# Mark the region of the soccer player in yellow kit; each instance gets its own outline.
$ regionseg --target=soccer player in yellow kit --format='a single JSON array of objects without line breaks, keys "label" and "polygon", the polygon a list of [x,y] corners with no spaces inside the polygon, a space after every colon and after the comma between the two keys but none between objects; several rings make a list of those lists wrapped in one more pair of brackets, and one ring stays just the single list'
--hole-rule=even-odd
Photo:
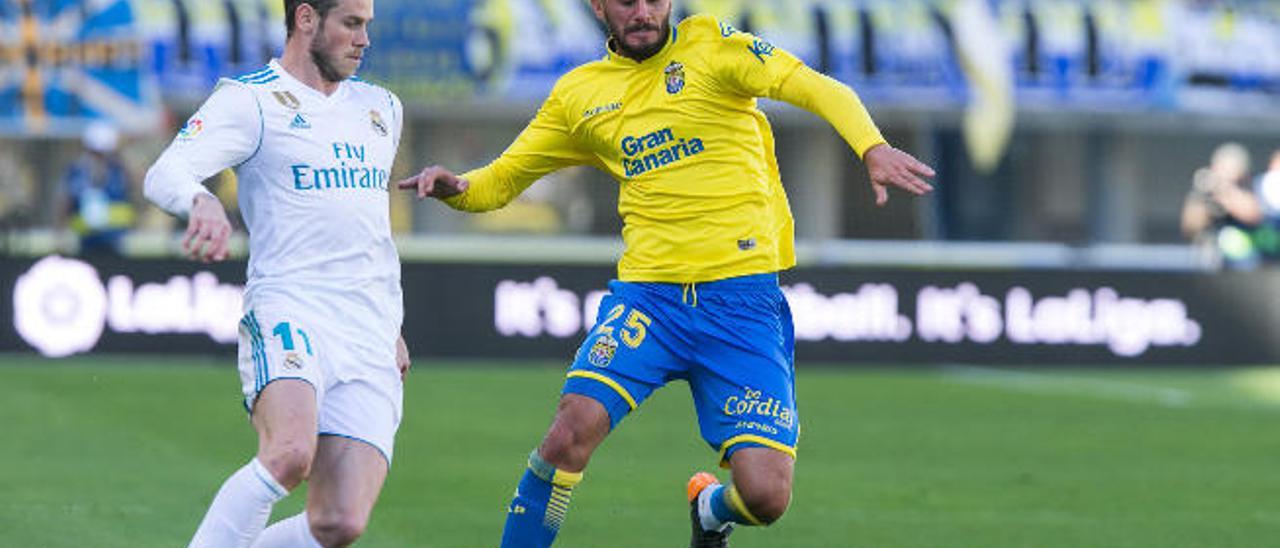
[{"label": "soccer player in yellow kit", "polygon": [[570,368],[557,414],[540,447],[532,453],[508,513],[502,547],[550,547],[566,514],[572,490],[580,480],[592,453],[615,426],[658,388],[675,379],[689,382],[703,436],[732,472],[732,484],[724,487],[709,473],[696,474],[688,483],[694,546],[725,546],[733,525],[766,525],[778,520],[789,506],[799,425],[794,393],[794,341],[791,316],[776,273],[794,266],[793,222],[776,163],[772,130],[757,106],[757,97],[775,98],[806,109],[830,122],[867,165],[879,205],[886,202],[888,185],[922,196],[933,188],[921,179],[935,175],[929,167],[887,144],[854,92],[765,41],[701,15],[671,27],[671,0],[592,0],[593,8],[611,32],[606,58],[572,70],[559,81],[533,121],[502,156],[486,167],[458,176],[436,166],[400,183],[401,188],[416,190],[420,198],[437,197],[458,210],[481,212],[502,208],[544,175],[568,166],[593,164],[619,181],[625,251],[598,318]]}]

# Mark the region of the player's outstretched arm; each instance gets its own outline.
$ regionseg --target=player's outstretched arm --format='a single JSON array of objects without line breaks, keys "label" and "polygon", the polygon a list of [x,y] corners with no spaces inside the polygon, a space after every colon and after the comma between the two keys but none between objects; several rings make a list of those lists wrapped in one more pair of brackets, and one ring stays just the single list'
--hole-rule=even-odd
[{"label": "player's outstretched arm", "polygon": [[566,167],[591,163],[594,157],[577,145],[564,121],[564,110],[554,89],[552,94],[544,103],[535,117],[503,154],[486,166],[463,174],[459,176],[439,166],[428,167],[417,175],[399,182],[399,189],[416,191],[419,199],[438,198],[452,208],[468,212],[488,212],[504,207],[513,201],[530,186],[547,174]]},{"label": "player's outstretched arm", "polygon": [[468,181],[457,176],[452,172],[438,165],[423,169],[420,173],[412,177],[399,181],[396,186],[402,190],[415,191],[419,200],[424,200],[429,197],[444,200],[466,193],[470,185]]},{"label": "player's outstretched arm", "polygon": [[867,166],[878,205],[884,205],[888,199],[887,187],[897,187],[916,195],[923,195],[934,189],[922,179],[935,176],[934,171],[908,154],[889,146],[858,96],[851,88],[810,68],[793,55],[751,35],[722,26],[717,72],[721,83],[734,93],[750,97],[765,97],[786,102],[814,113],[832,125]]},{"label": "player's outstretched arm", "polygon": [[866,164],[878,206],[884,206],[888,200],[887,187],[896,187],[918,196],[933,192],[933,187],[923,179],[935,177],[934,170],[910,155],[889,145],[883,137],[863,104],[854,91],[846,85],[801,65],[777,89],[777,98],[810,111],[828,121],[841,135]]}]

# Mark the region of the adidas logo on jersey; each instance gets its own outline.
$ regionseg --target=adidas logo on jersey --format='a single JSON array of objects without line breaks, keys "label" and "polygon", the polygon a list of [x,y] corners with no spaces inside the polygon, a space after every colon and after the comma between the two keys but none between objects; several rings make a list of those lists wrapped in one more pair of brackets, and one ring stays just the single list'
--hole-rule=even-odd
[{"label": "adidas logo on jersey", "polygon": [[311,129],[311,125],[301,114],[297,114],[293,120],[290,126],[291,129]]}]

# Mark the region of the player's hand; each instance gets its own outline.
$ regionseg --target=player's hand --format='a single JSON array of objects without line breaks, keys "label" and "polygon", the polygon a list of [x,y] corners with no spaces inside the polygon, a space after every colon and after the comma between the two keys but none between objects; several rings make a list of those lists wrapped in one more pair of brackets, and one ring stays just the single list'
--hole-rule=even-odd
[{"label": "player's hand", "polygon": [[465,193],[469,187],[469,182],[456,176],[455,174],[440,166],[433,166],[423,170],[420,174],[401,181],[397,183],[398,188],[405,190],[415,190],[419,200],[423,200],[429,197],[440,199],[445,199]]},{"label": "player's hand", "polygon": [[401,375],[402,382],[404,381],[412,365],[407,345],[402,335],[397,339],[396,348],[396,363]]},{"label": "player's hand", "polygon": [[224,261],[228,255],[228,243],[232,229],[225,210],[217,199],[207,194],[200,194],[194,200],[189,216],[188,225],[183,242],[183,250],[188,258],[206,263]]},{"label": "player's hand", "polygon": [[884,206],[888,200],[887,187],[894,186],[918,196],[922,196],[933,191],[934,187],[922,179],[936,177],[935,171],[912,156],[887,144],[882,144],[874,147],[866,152],[863,159],[867,167],[873,189],[876,195],[876,206]]}]

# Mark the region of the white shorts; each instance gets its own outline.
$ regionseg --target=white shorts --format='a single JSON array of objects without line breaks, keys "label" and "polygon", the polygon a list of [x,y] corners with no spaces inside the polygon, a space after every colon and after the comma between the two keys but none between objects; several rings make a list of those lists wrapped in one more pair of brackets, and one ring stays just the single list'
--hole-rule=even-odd
[{"label": "white shorts", "polygon": [[395,359],[400,317],[370,306],[364,298],[353,299],[339,295],[309,295],[305,298],[274,294],[269,297],[246,295],[245,314],[239,325],[239,369],[246,408],[251,412],[260,393],[270,383],[285,379],[304,380],[315,388],[318,411],[318,436],[340,436],[368,443],[382,452],[390,465],[403,407],[403,385]]}]

